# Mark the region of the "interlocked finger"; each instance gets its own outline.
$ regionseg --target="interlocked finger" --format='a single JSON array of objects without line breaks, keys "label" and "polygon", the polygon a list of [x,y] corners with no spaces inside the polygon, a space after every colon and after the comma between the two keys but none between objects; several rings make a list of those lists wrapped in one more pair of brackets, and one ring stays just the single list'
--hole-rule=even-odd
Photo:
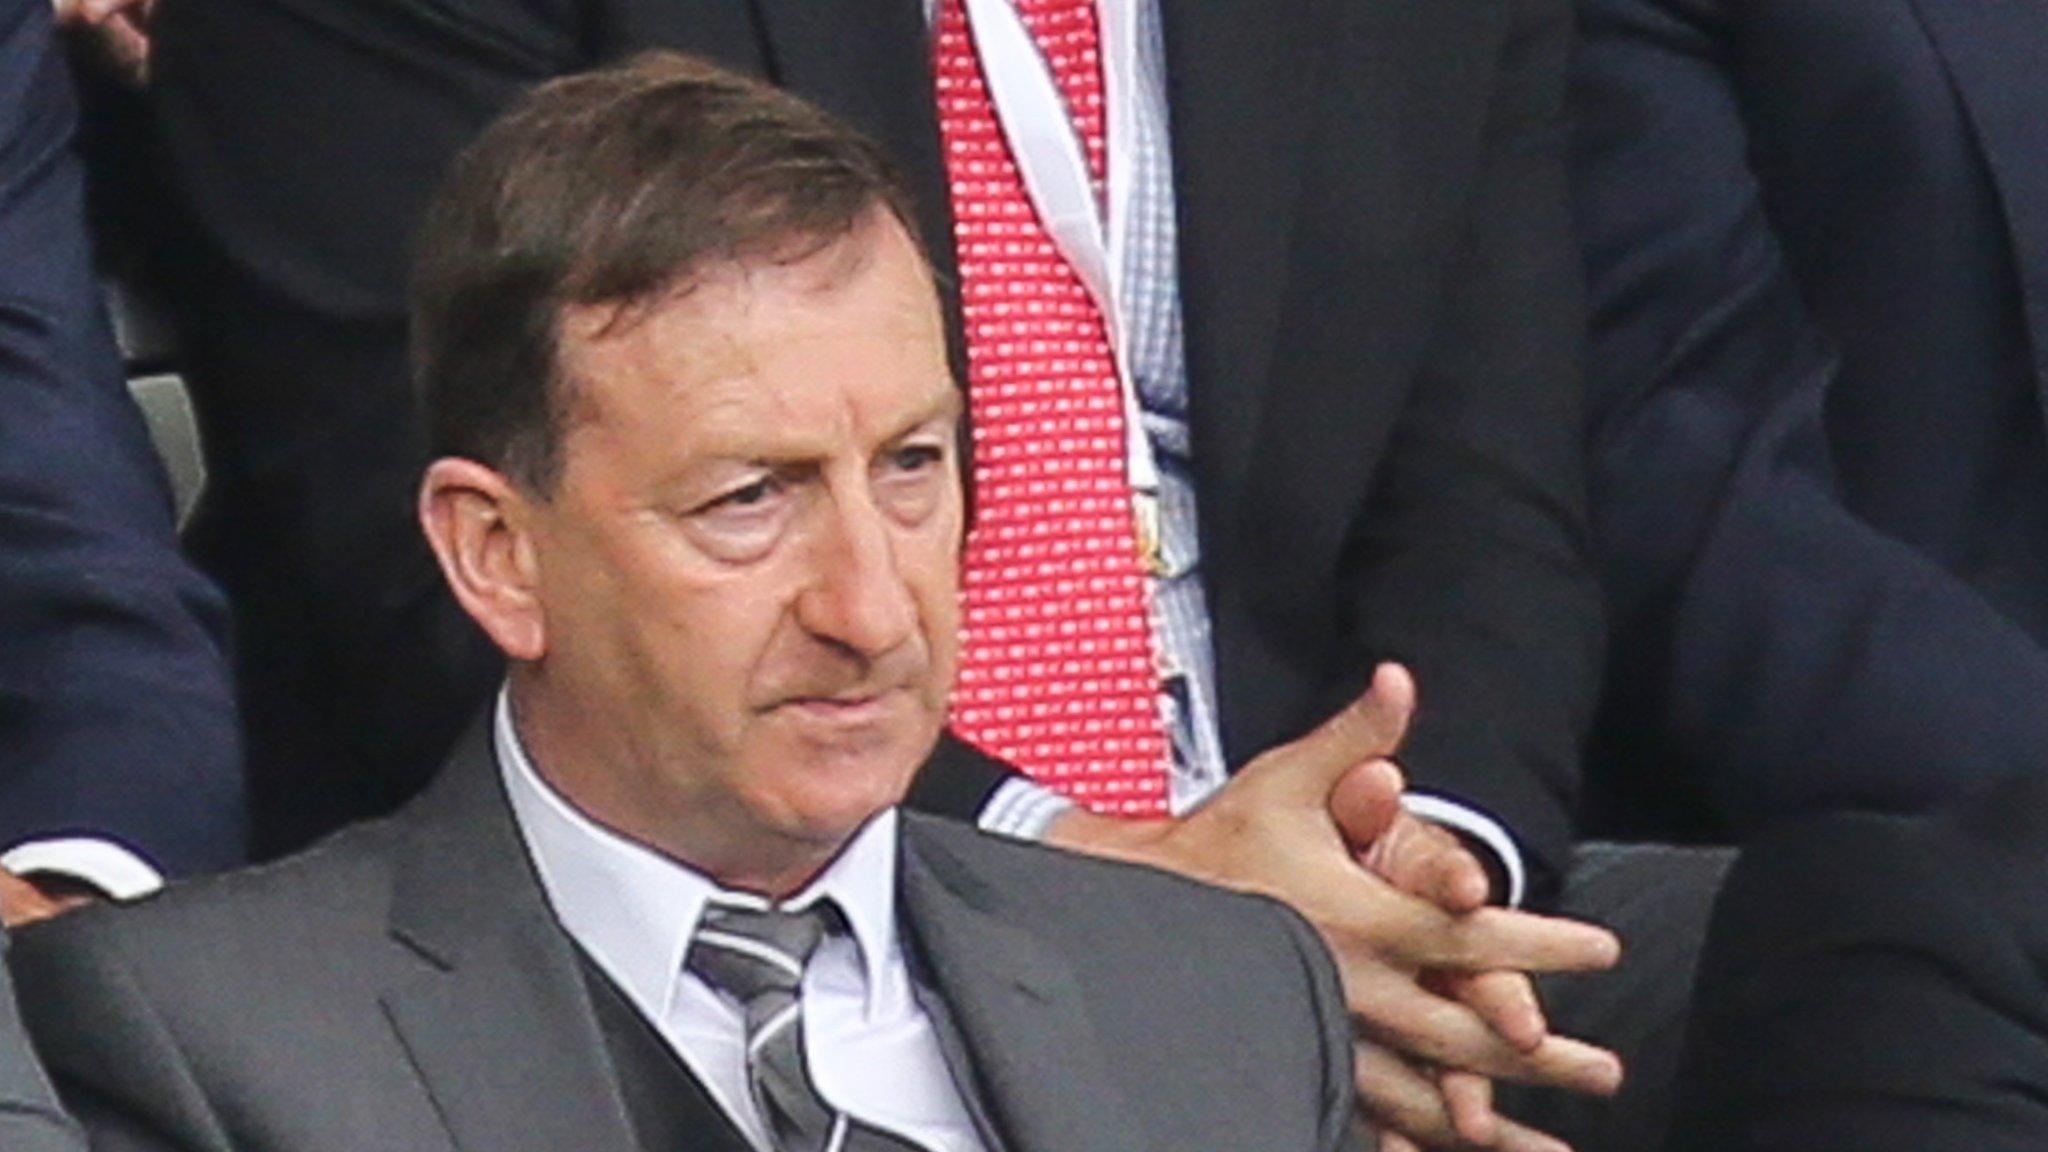
[{"label": "interlocked finger", "polygon": [[1444,1100],[1435,1083],[1398,1056],[1374,1043],[1355,1044],[1355,1075],[1361,1106],[1382,1131],[1382,1149],[1389,1134],[1434,1148],[1455,1147],[1459,1141]]},{"label": "interlocked finger", "polygon": [[1421,1147],[1406,1137],[1390,1131],[1383,1131],[1379,1138],[1379,1152],[1422,1152]]},{"label": "interlocked finger", "polygon": [[1356,1045],[1356,1078],[1362,1108],[1380,1129],[1380,1151],[1436,1149],[1444,1150],[1489,1149],[1493,1152],[1571,1152],[1570,1146],[1554,1137],[1497,1115],[1490,1142],[1475,1143],[1463,1137],[1455,1127],[1441,1085],[1397,1056],[1370,1042]]},{"label": "interlocked finger", "polygon": [[1448,974],[1440,978],[1441,992],[1472,1009],[1496,1033],[1523,1052],[1534,1050],[1549,1035],[1547,1022],[1530,977],[1518,972],[1497,971],[1474,974]]},{"label": "interlocked finger", "polygon": [[1453,1130],[1462,1141],[1477,1147],[1490,1147],[1497,1138],[1501,1119],[1494,1110],[1492,1081],[1482,1076],[1456,1071],[1439,1071],[1437,1078],[1438,1087],[1445,1104]]},{"label": "interlocked finger", "polygon": [[1497,970],[1512,970],[1532,973],[1594,971],[1610,968],[1619,960],[1620,942],[1611,932],[1593,924],[1514,910],[1490,907],[1463,914],[1450,914],[1424,900],[1386,889],[1383,881],[1360,873],[1349,887],[1361,908],[1370,907],[1374,917],[1359,925],[1359,945],[1370,949],[1380,958],[1418,971],[1427,969],[1473,973]]},{"label": "interlocked finger", "polygon": [[1489,1077],[1603,1095],[1617,1091],[1622,1075],[1619,1059],[1605,1050],[1561,1036],[1547,1036],[1532,1049],[1523,1051],[1498,1033],[1470,1007],[1430,993],[1401,974],[1381,969],[1361,976],[1357,995],[1372,1011],[1354,1015],[1360,1033],[1365,1039],[1391,1048],[1413,1059]]},{"label": "interlocked finger", "polygon": [[[1358,836],[1374,827],[1360,814],[1370,814],[1370,801],[1376,798],[1361,782],[1365,766],[1339,780],[1330,798],[1331,815],[1350,843],[1363,849],[1359,858],[1363,866],[1403,892],[1425,900],[1450,914],[1473,912],[1485,905],[1490,895],[1490,881],[1484,868],[1467,844],[1447,829],[1403,811],[1368,843],[1359,844]],[[1398,773],[1398,768],[1387,762],[1387,770]]]}]

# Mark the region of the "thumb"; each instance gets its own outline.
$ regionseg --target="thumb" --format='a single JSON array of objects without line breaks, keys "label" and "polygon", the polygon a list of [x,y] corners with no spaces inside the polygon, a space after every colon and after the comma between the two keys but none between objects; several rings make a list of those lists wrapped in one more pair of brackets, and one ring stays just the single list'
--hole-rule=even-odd
[{"label": "thumb", "polygon": [[1370,689],[1304,737],[1263,754],[1239,776],[1252,775],[1263,779],[1275,797],[1322,808],[1345,773],[1366,762],[1391,757],[1399,748],[1414,708],[1415,694],[1413,679],[1403,666],[1387,662],[1376,667]]},{"label": "thumb", "polygon": [[1339,778],[1329,797],[1330,814],[1346,844],[1355,853],[1363,853],[1388,832],[1402,811],[1401,798],[1406,783],[1398,768],[1390,761],[1378,759],[1354,767]]}]

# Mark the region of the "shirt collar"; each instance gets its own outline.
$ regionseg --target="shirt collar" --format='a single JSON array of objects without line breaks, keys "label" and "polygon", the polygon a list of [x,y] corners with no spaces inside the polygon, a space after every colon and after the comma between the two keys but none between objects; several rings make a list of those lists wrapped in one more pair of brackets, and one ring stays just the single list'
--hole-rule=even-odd
[{"label": "shirt collar", "polygon": [[[643,1010],[669,1015],[683,974],[686,952],[706,903],[714,898],[742,905],[765,906],[760,897],[722,888],[711,877],[595,822],[559,793],[535,769],[516,730],[507,691],[501,690],[495,707],[493,737],[502,779],[518,825],[557,920]],[[800,911],[828,898],[843,912],[859,951],[864,982],[864,1011],[872,1018],[878,1010],[885,973],[904,964],[896,924],[898,813],[892,806],[868,821],[820,875],[782,906]]]}]

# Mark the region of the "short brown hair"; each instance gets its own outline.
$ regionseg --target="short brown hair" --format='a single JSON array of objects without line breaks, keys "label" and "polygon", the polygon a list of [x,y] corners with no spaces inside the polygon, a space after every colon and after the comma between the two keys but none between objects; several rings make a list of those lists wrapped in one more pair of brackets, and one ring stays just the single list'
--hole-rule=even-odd
[{"label": "short brown hair", "polygon": [[878,145],[795,96],[675,52],[649,52],[619,65],[550,82],[529,93],[457,158],[426,216],[419,238],[412,297],[412,360],[432,452],[478,460],[542,495],[557,481],[574,384],[560,378],[558,324],[566,307],[614,304],[630,309],[687,288],[692,275],[714,264],[747,260],[798,261],[849,234],[878,207],[918,238],[907,192]]}]

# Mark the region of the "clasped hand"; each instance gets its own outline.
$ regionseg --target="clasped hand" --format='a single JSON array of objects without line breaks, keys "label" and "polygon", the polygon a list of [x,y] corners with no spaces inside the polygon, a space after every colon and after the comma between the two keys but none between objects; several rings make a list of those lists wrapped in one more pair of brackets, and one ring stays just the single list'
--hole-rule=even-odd
[{"label": "clasped hand", "polygon": [[1356,1072],[1362,1111],[1379,1131],[1382,1152],[1430,1148],[1490,1148],[1510,1152],[1561,1152],[1562,1142],[1496,1114],[1491,1082],[1509,1080],[1605,1095],[1619,1089],[1622,1067],[1613,1053],[1551,1032],[1531,983],[1531,973],[1600,971],[1619,960],[1619,943],[1610,932],[1589,924],[1490,906],[1488,874],[1458,836],[1407,813],[1400,800],[1405,783],[1394,761],[1413,712],[1416,690],[1406,670],[1383,664],[1366,694],[1312,733],[1254,759],[1199,809],[1175,821],[1118,821],[1074,811],[1055,824],[1049,839],[1087,851],[1145,862],[1216,884],[1279,898],[1313,922],[1336,958],[1358,1033]]}]

